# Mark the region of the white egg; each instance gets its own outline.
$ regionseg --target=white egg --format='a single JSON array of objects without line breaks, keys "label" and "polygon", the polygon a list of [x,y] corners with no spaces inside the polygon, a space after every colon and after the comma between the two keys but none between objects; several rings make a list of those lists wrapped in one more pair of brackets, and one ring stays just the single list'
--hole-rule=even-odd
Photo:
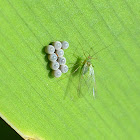
[{"label": "white egg", "polygon": [[62,46],[62,45],[60,41],[57,41],[53,43],[54,47],[56,50],[60,50]]},{"label": "white egg", "polygon": [[49,60],[53,62],[57,60],[57,56],[54,52],[53,54],[49,54],[48,57]]},{"label": "white egg", "polygon": [[50,66],[52,70],[57,70],[59,67],[60,66],[58,62],[56,61],[52,62],[51,62]]},{"label": "white egg", "polygon": [[58,57],[58,62],[60,65],[64,65],[66,62],[66,58],[64,57]]},{"label": "white egg", "polygon": [[60,69],[62,73],[67,73],[68,69],[68,66],[66,65],[62,65],[61,64]]},{"label": "white egg", "polygon": [[45,52],[49,54],[53,54],[55,51],[55,50],[54,46],[50,45],[49,45],[45,48]]},{"label": "white egg", "polygon": [[62,44],[62,49],[67,49],[69,47],[69,43],[67,41],[63,41]]},{"label": "white egg", "polygon": [[62,74],[61,70],[58,69],[53,71],[54,76],[58,78],[58,76],[59,78]]},{"label": "white egg", "polygon": [[59,50],[57,50],[56,53],[58,57],[62,57],[64,55],[64,51],[61,49]]}]

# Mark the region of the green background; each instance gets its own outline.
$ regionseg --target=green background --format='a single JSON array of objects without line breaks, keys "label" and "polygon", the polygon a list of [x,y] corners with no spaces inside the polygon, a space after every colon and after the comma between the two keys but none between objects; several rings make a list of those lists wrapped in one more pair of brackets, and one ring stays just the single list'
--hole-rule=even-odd
[{"label": "green background", "polygon": [[[140,102],[139,98],[140,66],[137,64],[140,58],[139,54],[140,40],[140,15],[140,6],[138,0],[76,0],[24,0],[20,1],[14,0],[0,0],[0,86],[0,112],[4,120],[14,127],[16,131],[20,131],[21,137],[29,137],[46,140],[51,139],[85,140],[98,139],[96,140],[107,139],[137,140],[140,136],[140,127],[139,110]],[[82,91],[85,95],[81,97],[77,97],[77,88],[80,81],[78,81],[78,75],[72,77],[70,69],[68,73],[57,79],[50,76],[50,70],[46,61],[46,56],[43,48],[51,42],[58,40],[65,40],[69,42],[70,46],[65,52],[65,56],[69,67],[76,62],[78,56],[84,60],[84,53],[87,55],[94,55],[94,53],[100,51],[95,57],[92,61],[94,67],[96,79],[96,86],[97,90],[95,99],[94,100],[91,93],[86,93],[86,87],[82,85]],[[109,47],[101,52],[100,50],[104,47]],[[74,99],[70,98],[74,95]]]}]

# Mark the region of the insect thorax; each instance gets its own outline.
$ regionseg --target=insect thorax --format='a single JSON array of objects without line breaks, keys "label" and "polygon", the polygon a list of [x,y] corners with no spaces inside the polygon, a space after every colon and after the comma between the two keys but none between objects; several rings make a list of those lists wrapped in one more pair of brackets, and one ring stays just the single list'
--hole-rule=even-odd
[{"label": "insect thorax", "polygon": [[84,75],[88,72],[89,68],[89,67],[91,64],[91,63],[86,61],[83,66],[82,71],[82,75]]}]

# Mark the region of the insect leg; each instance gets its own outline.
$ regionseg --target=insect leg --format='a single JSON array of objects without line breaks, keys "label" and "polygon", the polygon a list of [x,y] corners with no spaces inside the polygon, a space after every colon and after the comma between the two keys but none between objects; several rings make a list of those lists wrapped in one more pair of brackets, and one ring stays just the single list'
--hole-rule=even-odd
[{"label": "insect leg", "polygon": [[78,66],[71,74],[75,73],[81,66]]}]

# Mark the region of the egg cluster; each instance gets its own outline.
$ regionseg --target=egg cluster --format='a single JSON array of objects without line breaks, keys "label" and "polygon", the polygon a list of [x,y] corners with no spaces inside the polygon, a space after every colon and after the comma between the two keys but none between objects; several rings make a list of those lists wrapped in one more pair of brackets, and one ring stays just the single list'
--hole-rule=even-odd
[{"label": "egg cluster", "polygon": [[48,55],[48,59],[49,59],[51,63],[50,62],[50,67],[53,71],[53,75],[56,77],[59,77],[63,74],[61,73],[66,73],[68,70],[68,66],[66,64],[66,58],[62,55],[64,55],[64,50],[68,48],[69,47],[69,43],[67,41],[59,42],[61,41],[56,41],[55,43],[54,41],[52,45],[48,45],[45,49],[45,51]]}]

